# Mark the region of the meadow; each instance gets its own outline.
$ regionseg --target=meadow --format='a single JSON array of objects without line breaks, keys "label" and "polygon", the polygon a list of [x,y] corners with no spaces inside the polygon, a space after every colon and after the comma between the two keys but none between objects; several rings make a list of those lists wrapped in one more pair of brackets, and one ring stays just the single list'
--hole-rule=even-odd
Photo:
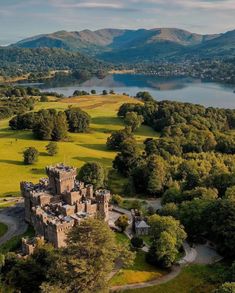
[{"label": "meadow", "polygon": [[[69,133],[69,142],[58,142],[59,151],[57,155],[52,157],[47,154],[45,148],[48,142],[44,141],[35,140],[31,131],[14,131],[8,128],[9,119],[0,121],[0,197],[20,195],[19,185],[21,181],[29,181],[36,182],[41,177],[45,176],[44,170],[45,166],[61,162],[72,165],[79,168],[86,162],[95,161],[99,162],[109,169],[112,167],[112,161],[115,156],[115,152],[107,150],[105,143],[108,137],[112,131],[120,129],[124,127],[123,122],[117,116],[117,110],[123,103],[134,102],[138,103],[138,101],[123,95],[110,95],[104,96],[97,95],[93,96],[86,96],[63,99],[42,103],[38,101],[34,110],[53,108],[59,110],[65,110],[70,106],[79,107],[88,113],[92,117],[92,121],[89,133],[83,133],[77,134]],[[33,165],[23,165],[23,152],[28,146],[33,146],[39,150],[40,154],[38,162]],[[157,133],[147,126],[142,126],[135,134],[137,140],[140,144],[148,137],[157,137]],[[120,182],[123,179],[113,175],[113,186],[120,189]]]}]

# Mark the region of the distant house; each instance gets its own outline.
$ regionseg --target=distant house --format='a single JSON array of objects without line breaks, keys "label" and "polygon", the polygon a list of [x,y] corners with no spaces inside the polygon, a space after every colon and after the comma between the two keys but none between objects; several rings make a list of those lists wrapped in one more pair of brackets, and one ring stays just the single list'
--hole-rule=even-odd
[{"label": "distant house", "polygon": [[149,233],[150,226],[147,224],[146,220],[141,214],[138,210],[133,210],[131,211],[132,217],[132,228],[134,233],[138,236],[148,235]]}]

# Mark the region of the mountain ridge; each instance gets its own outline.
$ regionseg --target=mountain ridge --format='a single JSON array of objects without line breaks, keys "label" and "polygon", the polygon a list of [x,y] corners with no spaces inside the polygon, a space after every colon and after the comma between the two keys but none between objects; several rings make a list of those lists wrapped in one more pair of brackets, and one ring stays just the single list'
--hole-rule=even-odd
[{"label": "mountain ridge", "polygon": [[48,34],[41,34],[30,38],[24,39],[14,44],[10,45],[11,47],[30,48],[60,48],[71,51],[78,51],[109,62],[123,62],[152,61],[157,59],[172,58],[179,56],[199,55],[208,57],[213,56],[220,56],[225,53],[235,55],[235,30],[220,34],[204,34],[192,33],[186,30],[174,28],[164,28],[142,29],[130,30],[132,29],[114,29],[106,28],[108,29],[74,31],[69,32],[64,30]]}]

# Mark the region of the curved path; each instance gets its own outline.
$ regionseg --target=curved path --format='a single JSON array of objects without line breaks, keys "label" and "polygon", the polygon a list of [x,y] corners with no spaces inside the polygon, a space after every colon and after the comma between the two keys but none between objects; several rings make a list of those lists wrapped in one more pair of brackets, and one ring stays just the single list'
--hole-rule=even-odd
[{"label": "curved path", "polygon": [[18,205],[0,210],[0,222],[1,222],[7,225],[8,229],[6,233],[1,237],[0,238],[0,245],[1,245],[5,243],[13,237],[24,233],[27,229],[27,225],[24,221],[24,209],[21,204],[16,204]]}]

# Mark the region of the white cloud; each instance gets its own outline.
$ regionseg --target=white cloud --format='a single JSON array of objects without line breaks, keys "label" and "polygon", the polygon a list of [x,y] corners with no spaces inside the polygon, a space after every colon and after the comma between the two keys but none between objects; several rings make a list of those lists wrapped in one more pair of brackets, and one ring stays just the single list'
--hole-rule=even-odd
[{"label": "white cloud", "polygon": [[107,2],[103,1],[102,2],[98,1],[72,1],[55,0],[51,0],[52,5],[59,8],[64,8],[71,9],[75,8],[98,9],[125,9],[125,5],[119,1],[118,2],[112,1]]}]

